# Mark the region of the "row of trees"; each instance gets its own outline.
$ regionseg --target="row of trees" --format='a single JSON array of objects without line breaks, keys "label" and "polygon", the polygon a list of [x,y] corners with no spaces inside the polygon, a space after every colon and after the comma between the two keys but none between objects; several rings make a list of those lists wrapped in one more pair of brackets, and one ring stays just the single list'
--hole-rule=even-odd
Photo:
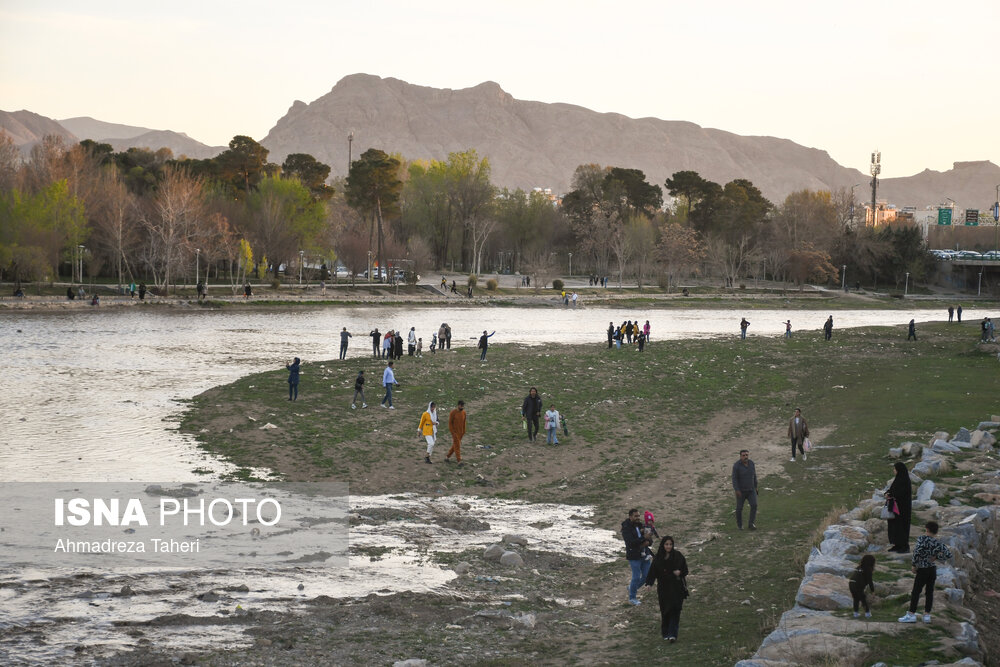
[{"label": "row of trees", "polygon": [[[89,273],[115,276],[119,282],[147,280],[164,289],[202,269],[237,286],[251,273],[277,275],[281,267],[342,263],[354,275],[374,266],[402,266],[416,273],[447,267],[468,272],[523,272],[543,284],[560,273],[571,252],[577,272],[637,279],[640,285],[656,278],[669,287],[685,276],[699,273],[734,284],[751,276],[800,283],[837,281],[843,264],[866,282],[899,284],[907,272],[919,280],[930,266],[918,229],[855,227],[850,192],[797,191],[775,206],[749,181],[741,178],[720,186],[692,171],[676,172],[661,185],[650,184],[641,170],[589,164],[576,168],[571,190],[557,203],[545,192],[503,189],[493,185],[490,161],[471,150],[449,154],[447,160],[413,161],[372,148],[353,162],[346,180],[328,184],[329,168],[306,154],[290,154],[281,165],[268,162],[268,150],[249,137],[236,136],[221,155],[207,160],[174,159],[169,150],[132,149],[116,153],[109,145],[88,141],[67,147],[56,137],[45,137],[24,160],[6,136],[0,136],[0,271],[12,279],[53,279],[72,265],[83,248]],[[673,202],[664,207],[664,189]]]}]

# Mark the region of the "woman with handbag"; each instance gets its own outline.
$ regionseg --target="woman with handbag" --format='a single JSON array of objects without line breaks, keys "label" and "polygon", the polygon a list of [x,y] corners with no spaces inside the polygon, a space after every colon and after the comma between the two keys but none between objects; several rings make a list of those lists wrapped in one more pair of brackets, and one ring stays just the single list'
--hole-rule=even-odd
[{"label": "woman with handbag", "polygon": [[648,573],[646,581],[646,586],[652,586],[656,581],[658,598],[661,615],[661,632],[663,639],[672,643],[676,641],[679,628],[679,621],[684,599],[688,597],[686,582],[688,570],[684,556],[674,548],[674,539],[670,536],[664,536],[661,541]]},{"label": "woman with handbag", "polygon": [[895,504],[895,508],[892,512],[896,517],[888,519],[887,527],[888,537],[890,544],[889,552],[909,553],[909,539],[912,503],[912,487],[908,470],[903,462],[895,462],[894,467],[896,475],[885,494],[887,502]]}]

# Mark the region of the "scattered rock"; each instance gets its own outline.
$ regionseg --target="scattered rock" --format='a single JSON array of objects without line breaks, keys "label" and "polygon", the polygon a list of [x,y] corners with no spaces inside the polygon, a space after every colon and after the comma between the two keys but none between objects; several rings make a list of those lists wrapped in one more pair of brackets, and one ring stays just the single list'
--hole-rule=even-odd
[{"label": "scattered rock", "polygon": [[500,557],[499,561],[501,565],[512,567],[523,567],[524,563],[522,557],[517,552],[511,551],[504,551]]},{"label": "scattered rock", "polygon": [[804,578],[800,586],[795,599],[797,604],[810,609],[821,610],[834,610],[852,606],[852,598],[847,594],[848,588],[846,578],[826,573],[818,573]]},{"label": "scattered rock", "polygon": [[964,653],[979,653],[978,632],[972,624],[967,622],[961,622],[959,625],[959,630],[955,637],[956,643],[956,648]]},{"label": "scattered rock", "polygon": [[512,535],[504,535],[501,541],[507,544],[512,544],[516,545],[527,546],[528,542],[526,537],[519,535],[516,534]]},{"label": "scattered rock", "polygon": [[483,554],[483,558],[487,560],[499,560],[501,556],[506,552],[502,545],[498,544],[494,544],[486,548]]},{"label": "scattered rock", "polygon": [[130,597],[136,594],[129,584],[125,584],[115,596],[122,597]]},{"label": "scattered rock", "polygon": [[926,479],[919,487],[917,491],[916,499],[922,501],[932,500],[931,499],[935,489],[935,482]]},{"label": "scattered rock", "polygon": [[278,427],[272,423],[269,422],[264,425],[258,428],[260,429],[257,430],[266,430],[277,429]]},{"label": "scattered rock", "polygon": [[[954,453],[962,450],[955,444],[941,440],[936,440],[931,448],[932,451],[938,453]],[[967,443],[969,441],[962,441]]]},{"label": "scattered rock", "polygon": [[427,667],[428,661],[424,659],[412,658],[407,660],[397,661],[393,663],[393,667]]},{"label": "scattered rock", "polygon": [[219,595],[214,591],[210,591],[205,593],[199,594],[197,597],[200,601],[205,602],[217,602],[219,599]]},{"label": "scattered rock", "polygon": [[965,427],[961,427],[956,435],[952,438],[952,442],[963,442],[968,443],[971,439],[971,434],[969,430]]},{"label": "scattered rock", "polygon": [[963,589],[949,588],[945,588],[944,593],[945,597],[949,602],[961,605],[964,601],[965,593]]},{"label": "scattered rock", "polygon": [[462,575],[467,574],[471,569],[471,565],[467,562],[460,562],[453,568],[457,575]]}]

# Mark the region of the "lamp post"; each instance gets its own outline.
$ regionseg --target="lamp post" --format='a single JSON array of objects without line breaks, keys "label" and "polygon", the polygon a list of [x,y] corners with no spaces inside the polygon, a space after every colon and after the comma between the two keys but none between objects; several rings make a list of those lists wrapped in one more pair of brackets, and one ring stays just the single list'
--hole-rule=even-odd
[{"label": "lamp post", "polygon": [[842,287],[843,291],[847,292],[846,283],[846,265],[842,265]]},{"label": "lamp post", "polygon": [[908,271],[905,275],[904,291],[904,295],[905,297],[908,293],[908,281],[909,273]]},{"label": "lamp post", "polygon": [[196,249],[196,287],[200,282],[200,249]]},{"label": "lamp post", "polygon": [[85,246],[81,244],[82,245],[78,245],[79,254],[78,269],[79,282],[82,284],[84,282],[83,271],[83,258],[85,250]]},{"label": "lamp post", "polygon": [[572,259],[573,253],[569,251],[568,255],[569,261],[569,276],[572,277]]},{"label": "lamp post", "polygon": [[367,254],[367,267],[368,265],[367,272],[368,282],[371,283],[372,281],[372,273],[373,269],[372,264],[372,252],[370,249]]},{"label": "lamp post", "polygon": [[981,268],[979,273],[978,284],[977,292],[977,296],[981,296],[981,285],[982,281],[983,269]]},{"label": "lamp post", "polygon": [[299,264],[299,282],[300,287],[302,284],[303,265],[304,257],[304,251],[300,249],[299,254],[300,259]]}]

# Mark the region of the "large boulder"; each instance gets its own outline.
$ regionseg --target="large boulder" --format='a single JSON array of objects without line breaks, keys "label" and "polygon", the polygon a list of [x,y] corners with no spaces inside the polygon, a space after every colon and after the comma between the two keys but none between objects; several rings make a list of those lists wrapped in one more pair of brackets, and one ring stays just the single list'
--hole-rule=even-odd
[{"label": "large boulder", "polygon": [[803,578],[796,596],[796,603],[804,607],[817,610],[834,610],[852,606],[852,599],[848,592],[847,578],[826,573],[818,573]]},{"label": "large boulder", "polygon": [[930,438],[929,445],[933,445],[936,440],[942,440],[947,441],[949,437],[948,432],[942,431],[938,431]]},{"label": "large boulder", "polygon": [[768,646],[762,646],[754,657],[803,665],[815,665],[827,663],[832,655],[845,664],[860,664],[868,653],[867,645],[849,637],[830,634],[814,630],[791,631],[785,641],[775,642]]},{"label": "large boulder", "polygon": [[930,480],[925,480],[919,487],[917,491],[916,498],[917,500],[924,501],[931,500],[936,486],[934,482]]},{"label": "large boulder", "polygon": [[[961,451],[961,448],[956,444],[950,442],[946,442],[942,440],[936,440],[931,448],[933,452],[942,453],[955,453]],[[959,441],[967,444],[968,444],[968,441]]]}]

